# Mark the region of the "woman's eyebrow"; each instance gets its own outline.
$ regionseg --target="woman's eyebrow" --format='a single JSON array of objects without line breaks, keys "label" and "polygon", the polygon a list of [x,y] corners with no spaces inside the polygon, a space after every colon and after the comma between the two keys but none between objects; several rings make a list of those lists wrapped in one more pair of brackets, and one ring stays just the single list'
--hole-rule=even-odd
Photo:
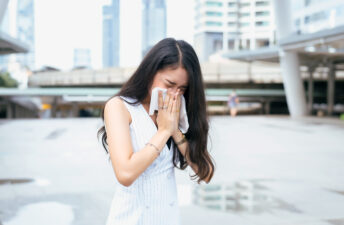
[{"label": "woman's eyebrow", "polygon": [[[171,81],[167,79],[166,80],[172,84],[176,85],[175,84],[177,83]],[[187,88],[187,85],[183,85],[180,87]]]}]

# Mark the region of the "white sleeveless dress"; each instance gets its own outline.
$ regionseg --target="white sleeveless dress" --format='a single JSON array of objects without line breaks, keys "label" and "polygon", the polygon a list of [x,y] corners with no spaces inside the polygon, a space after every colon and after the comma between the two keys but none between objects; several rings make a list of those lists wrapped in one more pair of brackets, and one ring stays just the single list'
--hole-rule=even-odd
[{"label": "white sleeveless dress", "polygon": [[[177,194],[174,166],[172,161],[173,157],[173,142],[171,142],[171,151],[166,144],[160,154],[150,166],[128,187],[120,184],[115,176],[116,187],[107,220],[106,225],[181,225]],[[130,132],[133,149],[136,152],[143,148],[145,145],[157,131],[156,126],[143,106],[139,103],[136,105],[131,105],[123,101],[131,115],[132,121],[130,125]],[[129,97],[121,96],[120,97],[132,103],[135,99]]]}]

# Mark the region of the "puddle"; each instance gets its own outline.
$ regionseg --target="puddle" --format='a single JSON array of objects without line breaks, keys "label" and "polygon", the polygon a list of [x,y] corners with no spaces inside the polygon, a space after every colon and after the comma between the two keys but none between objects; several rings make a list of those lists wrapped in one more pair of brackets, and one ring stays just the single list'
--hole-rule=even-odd
[{"label": "puddle", "polygon": [[37,203],[31,204],[23,206],[17,213],[17,216],[10,220],[2,223],[5,225],[21,225],[25,224],[42,225],[67,225],[72,224],[74,217],[73,211],[71,206],[63,204],[56,202],[41,202]]},{"label": "puddle", "polygon": [[31,179],[27,179],[23,178],[24,179],[18,178],[20,179],[0,179],[0,185],[13,184],[20,184],[32,182],[35,180]]},{"label": "puddle", "polygon": [[231,183],[232,184],[211,184],[195,186],[193,190],[193,198],[192,202],[195,204],[206,208],[236,213],[241,212],[257,213],[270,212],[276,209],[288,211],[294,213],[303,213],[294,206],[269,194],[269,189],[265,186],[254,180],[244,180]]},{"label": "puddle", "polygon": [[0,185],[12,185],[23,184],[30,183],[34,184],[38,186],[46,186],[50,185],[50,181],[46,179],[40,178],[34,179],[24,178],[20,178],[18,179],[0,179]]},{"label": "puddle", "polygon": [[279,130],[286,130],[304,133],[313,133],[313,131],[295,126],[289,126],[291,127],[287,126],[280,125],[265,123],[267,124],[263,124],[267,127],[271,128],[275,128]]},{"label": "puddle", "polygon": [[344,218],[339,218],[341,219],[330,219],[326,221],[330,223],[330,224],[337,225],[343,225],[344,223]]},{"label": "puddle", "polygon": [[344,190],[338,190],[330,189],[326,189],[329,191],[342,195],[344,195]]},{"label": "puddle", "polygon": [[45,138],[46,139],[55,139],[62,135],[66,130],[67,129],[62,128],[64,129],[57,129],[48,134]]}]

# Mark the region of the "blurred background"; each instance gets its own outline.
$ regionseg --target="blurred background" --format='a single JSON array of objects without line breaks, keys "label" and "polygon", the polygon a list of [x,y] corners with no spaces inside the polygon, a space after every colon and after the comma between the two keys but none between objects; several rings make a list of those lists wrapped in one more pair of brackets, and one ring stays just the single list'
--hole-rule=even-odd
[{"label": "blurred background", "polygon": [[206,91],[207,108],[210,118],[209,149],[218,167],[210,184],[197,185],[189,179],[190,169],[183,171],[176,170],[179,203],[183,224],[344,224],[344,53],[344,2],[340,0],[129,0],[105,0],[99,1],[83,0],[0,0],[0,224],[105,224],[115,187],[113,169],[95,133],[103,124],[100,117],[105,101],[115,94],[131,75],[149,49],[161,39],[168,37],[185,40],[193,46],[200,60]]}]

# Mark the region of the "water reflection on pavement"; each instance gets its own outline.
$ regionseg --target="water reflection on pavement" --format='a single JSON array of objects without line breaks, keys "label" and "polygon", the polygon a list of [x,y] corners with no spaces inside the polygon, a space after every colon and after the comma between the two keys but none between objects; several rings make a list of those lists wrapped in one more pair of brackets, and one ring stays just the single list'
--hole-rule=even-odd
[{"label": "water reflection on pavement", "polygon": [[[247,116],[232,118],[224,116],[212,116],[211,120],[209,150],[216,162],[216,171],[213,180],[208,184],[197,185],[195,181],[191,181],[189,177],[192,173],[189,167],[186,171],[175,170],[178,190],[178,200],[183,224],[195,224],[202,225],[215,224],[219,225],[226,224],[262,224],[309,224],[314,225],[331,224],[335,225],[344,224],[344,135],[344,127],[343,123],[313,119],[301,120],[292,120],[288,117]],[[5,120],[0,122],[0,224],[6,225],[33,224],[37,225],[50,224],[58,224],[62,225],[77,224],[84,225],[105,224],[115,188],[112,167],[95,135],[101,123],[100,119],[84,118],[75,119],[29,120]]]}]

